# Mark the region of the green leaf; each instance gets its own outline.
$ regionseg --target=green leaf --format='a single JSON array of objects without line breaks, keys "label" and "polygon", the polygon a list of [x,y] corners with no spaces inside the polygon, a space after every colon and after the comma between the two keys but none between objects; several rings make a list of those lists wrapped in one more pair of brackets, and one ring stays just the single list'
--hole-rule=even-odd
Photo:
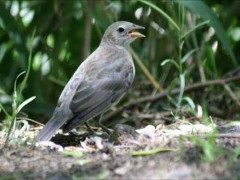
[{"label": "green leaf", "polygon": [[[195,13],[199,15],[205,20],[209,20],[211,22],[208,24],[214,28],[217,36],[223,45],[223,46],[229,54],[231,58],[234,65],[237,65],[237,62],[232,50],[231,47],[230,43],[225,33],[224,29],[222,25],[218,19],[216,15],[205,3],[200,0],[188,1],[190,0],[181,0],[182,4],[186,7],[193,11]],[[172,1],[175,2],[180,2],[178,1]]]},{"label": "green leaf", "polygon": [[0,112],[3,111],[5,115],[5,117],[6,115],[8,120],[11,116],[6,110],[0,102]]},{"label": "green leaf", "polygon": [[189,140],[193,142],[201,148],[203,152],[202,159],[205,161],[209,162],[213,162],[221,152],[221,150],[220,148],[216,148],[214,141],[214,137],[213,134],[208,134],[210,135],[206,138],[208,139],[203,139],[196,136],[191,135],[190,137],[189,135]]},{"label": "green leaf", "polygon": [[132,150],[131,155],[136,156],[142,156],[155,154],[161,152],[176,151],[176,149],[170,148],[157,148],[153,149],[140,151],[133,151]]},{"label": "green leaf", "polygon": [[[206,48],[206,56],[208,57],[206,57],[209,63],[210,63],[209,66],[210,64],[209,68],[208,66],[205,67],[210,69],[213,70],[213,74],[215,78],[216,78],[220,77],[218,75],[218,69],[216,64],[216,60],[212,47],[210,45],[206,45],[205,50]],[[206,65],[208,65],[207,63]]]},{"label": "green leaf", "polygon": [[26,73],[26,71],[24,71],[20,73],[16,78],[14,84],[14,94],[18,93],[17,92],[17,81],[19,77]]},{"label": "green leaf", "polygon": [[184,56],[181,61],[181,63],[183,63],[197,50],[195,49],[194,49],[190,51],[186,54]]},{"label": "green leaf", "polygon": [[61,151],[61,153],[67,156],[80,157],[84,156],[83,155],[83,152],[79,151],[74,151],[64,150],[66,151]]},{"label": "green leaf", "polygon": [[233,160],[236,162],[238,162],[240,154],[240,145],[239,145],[235,148],[234,149]]},{"label": "green leaf", "polygon": [[175,60],[171,59],[168,59],[164,60],[161,64],[161,66],[163,66],[168,63],[171,63],[176,66],[177,69],[179,69],[179,65],[177,64]]},{"label": "green leaf", "polygon": [[17,109],[17,113],[19,113],[24,106],[25,106],[36,98],[36,96],[32,96],[34,97],[31,97],[26,100],[19,105]]},{"label": "green leaf", "polygon": [[0,94],[6,94],[6,92],[2,89],[0,89]]},{"label": "green leaf", "polygon": [[195,107],[195,104],[191,98],[189,97],[184,97],[183,100],[184,100],[189,104],[192,109],[196,108]]}]

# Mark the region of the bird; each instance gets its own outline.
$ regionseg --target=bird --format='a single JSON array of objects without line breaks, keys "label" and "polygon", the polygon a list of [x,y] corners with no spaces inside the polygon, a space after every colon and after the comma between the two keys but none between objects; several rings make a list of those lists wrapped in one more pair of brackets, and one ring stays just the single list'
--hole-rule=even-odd
[{"label": "bird", "polygon": [[[35,138],[36,142],[43,141],[50,141],[58,129],[62,128],[64,134],[72,130],[81,124],[85,123],[91,119],[101,116],[105,112],[125,94],[132,84],[135,76],[135,67],[130,51],[130,44],[136,39],[146,37],[136,30],[145,29],[144,27],[127,21],[118,21],[110,25],[105,31],[99,45],[95,51],[91,54],[81,63],[64,88],[59,98],[55,109],[51,118],[41,130]],[[100,118],[98,122],[103,129],[109,132],[105,126],[101,124]]]}]

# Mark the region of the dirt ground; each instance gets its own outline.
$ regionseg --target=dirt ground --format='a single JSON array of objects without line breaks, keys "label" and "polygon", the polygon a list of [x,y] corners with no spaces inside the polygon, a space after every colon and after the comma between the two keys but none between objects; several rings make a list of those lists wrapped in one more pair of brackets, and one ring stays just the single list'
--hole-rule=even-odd
[{"label": "dirt ground", "polygon": [[[103,135],[98,136],[88,135],[58,135],[51,140],[55,143],[46,142],[35,144],[29,142],[24,145],[16,142],[12,143],[7,147],[1,145],[0,150],[0,175],[1,179],[91,179],[240,179],[240,174],[239,170],[240,164],[238,161],[233,161],[229,155],[233,147],[239,144],[238,133],[234,142],[225,141],[216,144],[216,148],[224,145],[222,153],[211,162],[202,160],[203,150],[187,140],[179,141],[179,135],[171,135],[178,131],[168,127],[158,126],[148,126],[142,129],[136,130],[124,125],[116,128],[110,140]],[[182,136],[184,130],[181,130]],[[201,130],[204,129],[201,125]]]}]

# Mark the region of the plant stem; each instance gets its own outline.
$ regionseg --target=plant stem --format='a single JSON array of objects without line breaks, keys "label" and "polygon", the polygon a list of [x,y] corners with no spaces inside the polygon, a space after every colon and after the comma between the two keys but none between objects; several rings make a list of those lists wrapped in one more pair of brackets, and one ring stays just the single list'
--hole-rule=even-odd
[{"label": "plant stem", "polygon": [[178,8],[178,18],[180,29],[180,31],[178,33],[178,52],[179,50],[178,56],[179,68],[179,72],[180,90],[178,99],[177,108],[180,108],[182,100],[183,94],[184,94],[185,82],[185,77],[183,73],[183,69],[182,56],[182,52],[184,41],[182,39],[183,30],[184,26],[184,21],[185,13],[182,3],[182,1],[180,0]]}]

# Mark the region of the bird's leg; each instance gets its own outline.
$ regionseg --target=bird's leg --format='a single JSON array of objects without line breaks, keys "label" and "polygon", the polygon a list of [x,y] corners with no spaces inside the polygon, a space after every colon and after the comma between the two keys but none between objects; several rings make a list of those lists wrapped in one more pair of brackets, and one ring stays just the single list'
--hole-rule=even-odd
[{"label": "bird's leg", "polygon": [[101,118],[102,120],[103,112],[102,114],[98,116],[95,120],[99,127],[100,126],[109,136],[111,133],[106,126],[104,126],[101,122]]},{"label": "bird's leg", "polygon": [[87,128],[87,130],[88,130],[90,134],[95,134],[95,131],[91,128],[87,122],[84,123]]}]

